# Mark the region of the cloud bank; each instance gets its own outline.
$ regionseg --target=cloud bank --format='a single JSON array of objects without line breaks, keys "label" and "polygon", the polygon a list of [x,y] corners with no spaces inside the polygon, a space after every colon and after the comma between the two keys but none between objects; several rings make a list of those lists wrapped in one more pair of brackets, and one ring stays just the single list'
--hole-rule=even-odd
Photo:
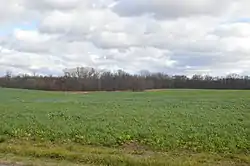
[{"label": "cloud bank", "polygon": [[250,74],[250,12],[248,8],[250,4],[249,0],[178,0],[174,1],[166,0],[77,0],[42,0],[38,1],[30,0],[0,0],[0,68],[1,74],[8,70],[18,73],[30,73],[34,72],[42,74],[60,74],[64,68],[68,68],[80,66],[88,66],[113,70],[120,69],[133,73],[143,70],[147,70],[155,72],[165,72],[171,74],[184,74],[188,75],[196,74],[224,75],[229,73]]}]

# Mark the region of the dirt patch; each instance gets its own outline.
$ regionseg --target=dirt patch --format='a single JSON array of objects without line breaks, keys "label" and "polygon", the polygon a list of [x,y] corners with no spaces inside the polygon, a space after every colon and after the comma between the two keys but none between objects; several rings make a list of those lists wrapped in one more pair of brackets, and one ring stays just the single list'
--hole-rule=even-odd
[{"label": "dirt patch", "polygon": [[131,142],[127,142],[122,145],[122,149],[128,153],[134,155],[136,155],[138,157],[149,157],[155,154],[154,152],[149,150],[147,147],[140,144],[139,143],[134,141],[129,141]]},{"label": "dirt patch", "polygon": [[[98,92],[136,92],[136,91],[128,90],[116,90],[114,91],[61,91],[63,92],[71,94],[86,94]],[[138,91],[139,92],[153,92],[162,91],[166,91],[166,89],[147,89],[149,90]]]},{"label": "dirt patch", "polygon": [[145,92],[153,92],[162,91],[166,91],[166,89],[147,89],[149,90],[145,90]]},{"label": "dirt patch", "polygon": [[128,142],[124,143],[122,147],[123,147],[123,149],[131,151],[140,150],[146,150],[146,148],[145,147],[140,145],[139,143],[131,141],[132,142]]},{"label": "dirt patch", "polygon": [[129,91],[122,91],[116,90],[118,91],[65,91],[65,93],[76,94],[86,94],[100,92],[108,92],[106,93],[111,92],[131,92]]},{"label": "dirt patch", "polygon": [[17,164],[9,163],[1,161],[0,162],[0,166],[23,166],[21,164]]},{"label": "dirt patch", "polygon": [[70,92],[72,91],[68,91],[65,93],[78,94],[88,94],[92,92],[89,91],[74,91]]}]

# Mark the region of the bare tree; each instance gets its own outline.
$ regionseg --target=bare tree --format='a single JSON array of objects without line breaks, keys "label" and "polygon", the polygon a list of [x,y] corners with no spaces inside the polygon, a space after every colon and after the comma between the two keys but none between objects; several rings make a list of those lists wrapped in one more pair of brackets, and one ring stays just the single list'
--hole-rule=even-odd
[{"label": "bare tree", "polygon": [[102,70],[96,69],[89,67],[77,67],[63,70],[64,76],[59,77],[53,76],[39,76],[35,74],[31,75],[23,74],[24,75],[13,76],[11,71],[6,72],[5,76],[0,77],[0,86],[5,87],[15,88],[36,89],[44,90],[73,91],[89,91],[104,90],[108,91],[123,90],[142,91],[146,89],[154,89],[177,88],[184,88],[207,89],[250,89],[250,76],[241,76],[236,74],[232,74],[222,77],[213,77],[208,75],[204,76],[200,75],[194,75],[190,78],[184,75],[176,75],[172,76],[162,73],[151,73],[146,70],[140,72],[140,74],[130,74],[124,71],[120,70],[113,72],[106,70]]}]

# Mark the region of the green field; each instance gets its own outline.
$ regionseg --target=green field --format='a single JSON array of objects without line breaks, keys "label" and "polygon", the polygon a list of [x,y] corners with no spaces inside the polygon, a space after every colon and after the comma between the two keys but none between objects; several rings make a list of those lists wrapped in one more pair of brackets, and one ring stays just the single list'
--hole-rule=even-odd
[{"label": "green field", "polygon": [[84,94],[6,89],[0,89],[0,161],[17,161],[30,162],[26,158],[33,157],[32,164],[39,160],[46,160],[48,165],[55,163],[63,165],[85,164],[102,165],[250,165],[250,91],[188,90],[169,90],[153,92],[99,92]]}]

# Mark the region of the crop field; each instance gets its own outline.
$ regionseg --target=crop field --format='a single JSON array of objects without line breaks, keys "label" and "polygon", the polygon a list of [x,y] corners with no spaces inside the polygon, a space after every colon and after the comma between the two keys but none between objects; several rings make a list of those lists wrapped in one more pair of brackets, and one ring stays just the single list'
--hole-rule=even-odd
[{"label": "crop field", "polygon": [[50,92],[8,89],[0,89],[0,160],[20,160],[25,157],[44,158],[61,162],[69,162],[64,165],[69,165],[74,163],[98,165],[250,165],[250,91],[182,90],[172,90],[141,92],[105,92],[83,93]]}]

